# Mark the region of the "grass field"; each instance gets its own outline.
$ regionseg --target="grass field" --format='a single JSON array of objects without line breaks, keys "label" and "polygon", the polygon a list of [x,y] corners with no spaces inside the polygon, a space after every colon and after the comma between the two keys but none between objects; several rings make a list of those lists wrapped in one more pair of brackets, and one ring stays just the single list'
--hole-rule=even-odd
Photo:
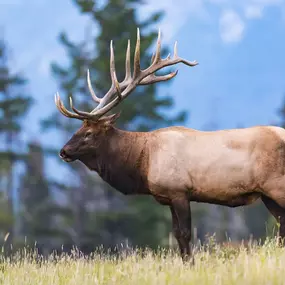
[{"label": "grass field", "polygon": [[134,285],[143,284],[200,284],[267,284],[285,284],[285,250],[276,246],[276,242],[267,240],[263,246],[253,244],[247,248],[243,246],[237,248],[233,247],[223,247],[213,243],[196,251],[194,267],[182,263],[177,253],[161,251],[158,255],[148,251],[143,255],[135,250],[123,257],[116,259],[106,255],[102,256],[98,253],[88,257],[81,256],[76,250],[73,255],[51,256],[46,260],[42,260],[39,256],[24,251],[21,258],[19,254],[14,256],[12,260],[2,258],[0,265],[0,284],[34,285],[39,284],[44,285],[71,284],[75,285],[96,284],[130,284]]}]

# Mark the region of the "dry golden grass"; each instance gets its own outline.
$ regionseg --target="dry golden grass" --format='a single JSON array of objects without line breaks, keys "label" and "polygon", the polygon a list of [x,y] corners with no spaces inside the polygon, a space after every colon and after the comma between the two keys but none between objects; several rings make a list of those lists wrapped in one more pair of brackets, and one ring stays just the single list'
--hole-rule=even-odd
[{"label": "dry golden grass", "polygon": [[73,255],[51,256],[46,260],[39,261],[39,256],[24,252],[24,257],[16,254],[12,260],[2,258],[0,265],[0,284],[35,285],[56,285],[71,284],[75,285],[102,284],[119,284],[126,285],[151,284],[155,285],[166,284],[216,284],[265,284],[285,284],[285,250],[276,246],[276,240],[267,240],[263,246],[252,245],[248,248],[242,247],[237,248],[221,247],[216,244],[197,250],[195,257],[195,265],[192,267],[181,262],[179,255],[162,250],[158,255],[148,251],[143,257],[138,251],[134,251],[129,255],[119,259],[105,255],[95,254],[89,257],[84,257],[75,251]]}]

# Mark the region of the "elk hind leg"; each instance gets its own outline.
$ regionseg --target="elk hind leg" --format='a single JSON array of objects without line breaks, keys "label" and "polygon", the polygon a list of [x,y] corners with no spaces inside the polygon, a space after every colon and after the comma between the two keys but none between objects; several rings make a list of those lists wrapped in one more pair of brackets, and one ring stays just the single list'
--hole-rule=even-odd
[{"label": "elk hind leg", "polygon": [[280,206],[279,204],[272,199],[266,196],[262,196],[262,200],[265,205],[269,211],[279,223],[280,224],[279,233],[279,238],[280,236],[279,242],[284,246],[285,246],[285,242],[284,244],[285,238],[285,208]]}]

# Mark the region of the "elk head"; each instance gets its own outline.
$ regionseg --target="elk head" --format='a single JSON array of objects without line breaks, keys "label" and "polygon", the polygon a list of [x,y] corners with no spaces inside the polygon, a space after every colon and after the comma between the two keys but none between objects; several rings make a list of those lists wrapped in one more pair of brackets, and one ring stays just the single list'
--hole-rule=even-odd
[{"label": "elk head", "polygon": [[174,55],[172,59],[169,54],[165,59],[161,59],[161,35],[159,30],[157,42],[156,51],[151,60],[151,65],[147,68],[141,71],[140,64],[140,32],[137,28],[137,39],[134,57],[134,66],[133,75],[131,75],[130,56],[130,41],[128,41],[125,66],[126,70],[125,77],[123,81],[119,83],[117,79],[115,68],[115,63],[113,47],[113,42],[110,43],[110,72],[112,83],[108,92],[101,98],[97,97],[91,85],[89,70],[87,73],[87,82],[89,90],[94,101],[98,104],[96,108],[89,112],[80,111],[73,106],[72,98],[70,96],[70,105],[73,112],[66,109],[61,101],[58,92],[55,96],[55,102],[58,109],[64,116],[81,120],[83,121],[83,125],[72,137],[60,151],[60,157],[67,162],[73,161],[96,150],[101,143],[106,140],[107,135],[118,116],[117,114],[108,116],[104,115],[121,102],[135,89],[137,85],[146,85],[169,80],[177,75],[177,70],[166,75],[156,76],[155,72],[165,67],[181,63],[185,64],[189,66],[194,66],[198,64],[196,61],[191,62],[177,56],[177,41],[174,47]]},{"label": "elk head", "polygon": [[83,124],[79,129],[71,138],[60,151],[59,155],[61,159],[62,159],[66,162],[71,162],[79,158],[88,154],[95,153],[97,148],[104,142],[107,137],[108,133],[112,130],[112,127],[118,117],[119,117],[120,113],[114,114],[109,116],[105,116],[101,118],[96,121],[88,120],[84,120]]}]

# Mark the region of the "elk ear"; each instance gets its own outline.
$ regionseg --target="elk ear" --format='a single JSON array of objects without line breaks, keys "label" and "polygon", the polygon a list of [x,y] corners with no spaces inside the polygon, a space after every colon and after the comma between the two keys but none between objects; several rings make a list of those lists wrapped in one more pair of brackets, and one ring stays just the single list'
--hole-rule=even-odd
[{"label": "elk ear", "polygon": [[119,117],[121,113],[121,112],[107,116],[104,117],[99,120],[101,122],[106,125],[113,125]]}]

